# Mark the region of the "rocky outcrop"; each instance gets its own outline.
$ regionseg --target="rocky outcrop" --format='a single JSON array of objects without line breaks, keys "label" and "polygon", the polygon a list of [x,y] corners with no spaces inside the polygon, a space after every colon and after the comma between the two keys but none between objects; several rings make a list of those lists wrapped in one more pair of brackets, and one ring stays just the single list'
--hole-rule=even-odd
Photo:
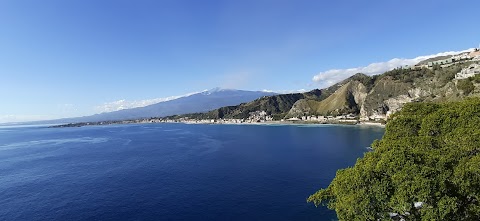
[{"label": "rocky outcrop", "polygon": [[301,99],[294,103],[292,107],[289,111],[287,115],[288,118],[293,117],[308,115],[311,115],[315,113],[315,112],[312,108],[309,103],[309,100],[305,99]]},{"label": "rocky outcrop", "polygon": [[341,85],[334,93],[325,99],[318,101],[304,99],[297,101],[287,115],[287,117],[298,117],[308,115],[336,115],[355,114],[359,114],[360,108],[364,104],[367,93],[367,88],[360,82],[355,80]]}]

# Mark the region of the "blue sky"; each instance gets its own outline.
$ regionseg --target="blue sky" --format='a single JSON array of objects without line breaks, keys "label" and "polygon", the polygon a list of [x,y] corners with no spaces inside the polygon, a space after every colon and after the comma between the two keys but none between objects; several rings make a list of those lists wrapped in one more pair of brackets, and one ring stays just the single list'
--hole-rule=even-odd
[{"label": "blue sky", "polygon": [[30,120],[88,115],[101,111],[98,107],[118,100],[136,101],[180,95],[216,87],[256,90],[286,91],[324,87],[328,79],[313,76],[325,74],[333,75],[331,69],[344,69],[368,66],[372,63],[388,61],[395,58],[407,59],[449,51],[458,51],[478,46],[480,39],[478,20],[479,1],[459,1],[427,0],[423,1],[395,0],[368,1],[236,0],[213,1],[181,0],[131,0],[127,1],[117,0],[0,0],[0,122]]}]

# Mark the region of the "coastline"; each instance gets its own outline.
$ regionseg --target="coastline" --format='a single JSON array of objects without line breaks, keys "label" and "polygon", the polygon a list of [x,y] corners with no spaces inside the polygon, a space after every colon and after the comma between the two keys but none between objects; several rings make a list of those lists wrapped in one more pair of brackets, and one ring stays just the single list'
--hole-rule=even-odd
[{"label": "coastline", "polygon": [[217,123],[201,123],[179,122],[173,122],[173,123],[196,124],[200,124],[223,125],[265,125],[269,126],[273,125],[282,126],[290,126],[288,125],[297,126],[302,126],[306,125],[315,126],[351,126],[374,127],[378,127],[385,128],[385,124],[384,124],[377,122],[366,122],[362,121],[355,123],[351,123],[319,122],[299,121],[295,122],[289,121],[266,121],[264,122],[260,122],[238,123],[229,122]]},{"label": "coastline", "polygon": [[110,125],[133,124],[141,124],[164,123],[170,123],[193,124],[199,124],[222,125],[265,125],[270,126],[274,125],[278,126],[299,125],[306,125],[319,126],[323,125],[328,126],[337,126],[341,125],[346,126],[357,126],[374,127],[378,127],[385,128],[385,124],[379,122],[361,121],[350,122],[332,121],[325,121],[321,122],[317,121],[274,121],[248,122],[224,120],[215,121],[213,120],[201,120],[197,121],[187,120],[169,120],[147,119],[141,120],[135,120],[113,121],[89,122],[74,123],[55,125],[50,126],[47,128],[62,128],[73,127],[96,126]]},{"label": "coastline", "polygon": [[383,128],[387,125],[377,122],[363,121],[359,121],[361,122],[357,123],[357,125],[362,126],[370,126],[383,127]]}]

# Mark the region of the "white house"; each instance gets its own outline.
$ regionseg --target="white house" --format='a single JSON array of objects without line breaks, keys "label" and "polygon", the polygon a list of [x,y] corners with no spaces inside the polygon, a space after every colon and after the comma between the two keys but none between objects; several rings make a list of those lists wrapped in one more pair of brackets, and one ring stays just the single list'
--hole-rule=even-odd
[{"label": "white house", "polygon": [[480,64],[472,64],[468,67],[463,69],[458,73],[456,74],[455,79],[464,79],[475,76],[475,75],[480,74]]}]

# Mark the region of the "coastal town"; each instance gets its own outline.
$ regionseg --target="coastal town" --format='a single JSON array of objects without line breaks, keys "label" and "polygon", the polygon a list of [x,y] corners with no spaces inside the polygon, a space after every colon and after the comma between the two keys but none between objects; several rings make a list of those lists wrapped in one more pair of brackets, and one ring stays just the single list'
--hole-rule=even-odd
[{"label": "coastal town", "polygon": [[384,126],[386,122],[383,118],[378,118],[371,120],[360,120],[357,115],[352,114],[333,116],[317,116],[313,115],[309,116],[304,116],[300,118],[294,117],[286,119],[274,120],[273,116],[269,115],[264,111],[256,111],[250,113],[250,116],[246,119],[195,119],[187,117],[182,117],[174,119],[172,118],[150,118],[130,120],[109,121],[74,123],[52,126],[53,128],[66,127],[76,127],[100,125],[123,124],[138,124],[161,123],[174,123],[197,124],[332,124],[355,125],[363,125]]},{"label": "coastal town", "polygon": [[[358,117],[353,114],[334,116],[316,116],[316,115],[297,117],[287,118],[289,119],[274,120],[273,116],[269,115],[264,111],[257,111],[253,112],[249,112],[250,116],[246,119],[203,119],[201,120],[184,117],[177,119],[163,119],[159,121],[155,120],[150,122],[158,122],[175,123],[173,122],[196,124],[243,124],[280,123],[289,124],[293,123],[302,124],[352,124],[352,125],[360,123]],[[376,123],[380,124],[380,120]]]}]

